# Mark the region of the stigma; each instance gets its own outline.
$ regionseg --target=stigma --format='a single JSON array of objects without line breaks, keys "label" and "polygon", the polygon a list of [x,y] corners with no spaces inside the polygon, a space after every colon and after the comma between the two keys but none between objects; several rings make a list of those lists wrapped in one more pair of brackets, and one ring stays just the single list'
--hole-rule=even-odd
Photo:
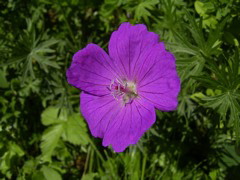
[{"label": "stigma", "polygon": [[109,89],[111,92],[111,93],[116,100],[121,102],[124,105],[131,103],[134,99],[138,97],[137,88],[136,83],[132,81],[125,80],[121,80],[115,79],[117,80],[112,80],[111,84],[109,85]]}]

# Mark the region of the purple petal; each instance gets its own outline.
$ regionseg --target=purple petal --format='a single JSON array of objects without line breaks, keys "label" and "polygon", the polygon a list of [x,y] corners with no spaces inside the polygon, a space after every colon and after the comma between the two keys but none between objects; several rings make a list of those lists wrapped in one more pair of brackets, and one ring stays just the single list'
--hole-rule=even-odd
[{"label": "purple petal", "polygon": [[174,56],[170,53],[160,47],[156,46],[157,47],[151,50],[151,56],[150,60],[154,61],[151,66],[143,67],[141,72],[138,76],[139,84],[138,88],[140,96],[144,98],[150,102],[154,104],[155,108],[165,111],[175,110],[178,104],[177,96],[180,90],[180,80],[177,74]]},{"label": "purple petal", "polygon": [[133,76],[133,72],[135,67],[138,63],[139,60],[141,56],[141,53],[148,49],[157,44],[159,39],[158,35],[152,32],[148,32],[146,26],[142,24],[140,24],[133,26],[129,23],[122,23],[117,31],[113,32],[110,39],[109,46],[109,54],[112,59],[114,59],[114,61],[118,68],[119,73],[125,78],[132,80]]},{"label": "purple petal", "polygon": [[125,148],[131,144],[136,144],[145,131],[147,131],[155,121],[155,111],[153,105],[145,100],[140,98],[135,100],[130,104],[123,105],[118,101],[117,101],[111,96],[105,96],[99,97],[83,93],[82,92],[81,97],[81,111],[83,115],[87,121],[91,132],[95,137],[99,137],[103,138],[103,145],[106,146],[112,145],[112,148],[117,152],[121,152],[125,150]]},{"label": "purple petal", "polygon": [[112,64],[111,60],[107,54],[98,46],[94,44],[88,44],[85,48],[81,50],[74,54],[72,63],[70,67],[67,71],[67,79],[69,83],[70,84],[82,90],[92,94],[99,95],[103,95],[109,93],[108,89],[107,89],[111,83],[111,80],[115,78],[115,73],[112,69],[111,63]]},{"label": "purple petal", "polygon": [[82,92],[80,98],[81,98],[80,105],[80,109],[88,124],[90,130],[93,136],[96,137],[103,138],[106,131],[108,125],[119,111],[120,111],[121,107],[119,103],[116,99],[114,99],[112,95],[100,96],[96,96],[92,95]]},{"label": "purple petal", "polygon": [[[162,56],[163,58],[163,54],[165,51],[165,47],[163,43],[158,43],[158,44],[151,48],[146,50],[142,53],[140,58],[139,58],[138,62],[135,66],[133,71],[134,79],[138,84],[141,84],[141,80],[142,81],[148,77],[152,72],[152,70],[156,65],[156,64]],[[159,73],[164,72],[165,68],[160,71],[156,72]]]},{"label": "purple petal", "polygon": [[103,146],[107,146],[112,145],[112,147],[116,152],[120,152],[124,151],[126,147],[127,147],[131,144],[136,144],[142,135],[152,126],[156,119],[154,107],[149,103],[143,99],[139,99],[134,101],[130,104],[126,105],[124,109],[123,109],[109,126],[108,130],[107,130],[103,140]]}]

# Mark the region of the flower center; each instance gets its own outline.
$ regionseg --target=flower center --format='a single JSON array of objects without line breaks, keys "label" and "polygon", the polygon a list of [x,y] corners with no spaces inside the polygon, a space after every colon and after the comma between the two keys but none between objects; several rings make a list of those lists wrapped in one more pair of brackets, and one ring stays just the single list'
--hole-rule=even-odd
[{"label": "flower center", "polygon": [[124,105],[128,103],[130,103],[138,96],[137,92],[136,83],[131,81],[127,81],[127,80],[120,81],[117,79],[112,81],[109,87],[109,89],[116,100],[121,100]]}]

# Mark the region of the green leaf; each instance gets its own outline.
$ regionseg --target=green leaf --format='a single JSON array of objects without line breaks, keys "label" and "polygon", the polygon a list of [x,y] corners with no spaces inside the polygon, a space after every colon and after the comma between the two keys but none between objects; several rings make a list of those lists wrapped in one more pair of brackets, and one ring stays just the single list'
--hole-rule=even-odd
[{"label": "green leaf", "polygon": [[31,159],[26,161],[25,162],[22,168],[24,174],[30,174],[35,170],[36,166],[36,160],[35,159]]},{"label": "green leaf", "polygon": [[10,152],[11,150],[13,154],[17,154],[19,156],[23,156],[25,154],[21,147],[18,145],[14,143],[10,143],[9,145],[10,149]]},{"label": "green leaf", "polygon": [[34,79],[36,80],[31,80],[23,83],[22,85],[23,87],[19,92],[20,95],[23,96],[28,96],[32,93],[31,92],[35,93],[39,93],[39,89],[40,89],[39,87],[41,83],[41,80],[39,79]]},{"label": "green leaf", "polygon": [[59,41],[54,39],[50,39],[50,40],[45,41],[41,43],[34,49],[35,51],[36,52],[40,52],[42,53],[46,52],[44,53],[54,52],[54,50],[50,48],[49,47],[59,42]]},{"label": "green leaf", "polygon": [[222,154],[221,161],[222,161],[222,165],[228,167],[232,166],[236,166],[240,164],[240,156],[236,153],[234,145],[230,145],[226,144],[225,146],[224,144],[224,154]]},{"label": "green leaf", "polygon": [[200,101],[198,100],[201,99],[205,97],[205,95],[201,92],[197,92],[193,94],[189,97],[192,99],[196,101],[196,102]]},{"label": "green leaf", "polygon": [[40,146],[42,151],[42,159],[43,161],[47,161],[51,162],[51,157],[54,150],[57,145],[64,130],[64,127],[62,123],[61,124],[57,124],[50,127],[46,130],[44,132],[42,138],[42,142]]},{"label": "green leaf", "polygon": [[158,0],[147,0],[149,1],[144,1],[138,4],[135,10],[135,17],[137,20],[141,20],[139,19],[144,18],[145,21],[148,21],[148,18],[152,16],[151,15],[150,10],[153,10],[155,5],[158,3]]},{"label": "green leaf", "polygon": [[207,16],[207,17],[203,19],[203,27],[206,27],[207,26],[212,28],[215,29],[218,22],[217,21],[215,17],[213,16]]},{"label": "green leaf", "polygon": [[206,11],[206,9],[204,7],[204,3],[199,1],[195,1],[194,6],[196,10],[199,15],[204,15]]},{"label": "green leaf", "polygon": [[41,116],[41,120],[43,125],[50,125],[63,122],[66,121],[67,121],[67,114],[66,109],[62,109],[60,113],[60,109],[56,107],[51,106],[49,107],[43,111],[42,115]]},{"label": "green leaf", "polygon": [[[30,28],[28,29],[23,31],[22,35],[21,33],[19,40],[14,43],[14,47],[13,48],[14,50],[10,58],[6,62],[2,63],[1,64],[0,66],[9,65],[15,63],[20,67],[19,70],[22,70],[23,78],[24,82],[29,75],[33,78],[35,78],[36,69],[40,67],[40,69],[42,69],[46,72],[48,73],[50,68],[51,67],[56,68],[60,68],[56,61],[55,54],[54,55],[55,49],[51,47],[59,42],[60,41],[53,39],[47,39],[48,37],[47,32],[41,34],[37,33],[35,29],[34,28]],[[33,23],[31,21],[27,21],[28,25]],[[38,64],[40,66],[35,66]]]},{"label": "green leaf", "polygon": [[60,180],[62,179],[60,174],[57,172],[59,171],[57,171],[52,168],[48,166],[43,166],[41,169],[41,170],[43,173],[46,180]]},{"label": "green leaf", "polygon": [[86,145],[88,142],[88,137],[87,128],[85,123],[82,117],[78,113],[74,113],[76,114],[71,115],[68,119],[64,126],[64,132],[63,138],[71,143],[81,145],[79,144]]},{"label": "green leaf", "polygon": [[6,144],[5,143],[6,149],[6,151],[3,149],[0,150],[4,152],[1,152],[0,165],[0,172],[4,174],[8,174],[10,177],[11,173],[11,170],[17,161],[18,158],[23,156],[25,154],[21,147],[15,143],[10,141]]},{"label": "green leaf", "polygon": [[34,180],[47,180],[44,175],[43,172],[39,171],[37,171],[33,173],[31,179]]},{"label": "green leaf", "polygon": [[26,56],[27,55],[18,55],[20,56],[15,56],[8,59],[8,61],[3,63],[1,61],[0,67],[3,66],[7,66],[12,64],[21,62],[21,61],[25,60]]},{"label": "green leaf", "polygon": [[95,179],[95,177],[99,174],[95,173],[87,173],[89,174],[84,174],[81,179],[82,180],[91,180]]},{"label": "green leaf", "polygon": [[6,76],[6,72],[2,70],[0,70],[0,88],[8,88],[9,84],[7,81]]}]

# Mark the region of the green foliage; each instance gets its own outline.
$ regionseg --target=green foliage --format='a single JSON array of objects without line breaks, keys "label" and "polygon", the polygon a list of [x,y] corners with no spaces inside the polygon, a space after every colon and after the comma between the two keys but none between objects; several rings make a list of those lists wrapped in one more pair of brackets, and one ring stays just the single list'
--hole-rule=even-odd
[{"label": "green foliage", "polygon": [[158,3],[158,0],[151,0],[147,1],[143,1],[138,4],[135,8],[135,19],[139,21],[140,20],[143,18],[146,22],[149,22],[149,18],[151,17],[151,12],[149,11],[153,11],[155,7]]},{"label": "green foliage", "polygon": [[55,62],[50,60],[54,58],[56,58],[52,54],[55,50],[50,48],[52,47],[51,46],[59,42],[53,39],[45,40],[48,39],[47,33],[39,36],[40,37],[36,37],[36,33],[32,26],[32,24],[29,20],[28,25],[28,30],[26,30],[20,35],[19,39],[13,46],[14,52],[12,53],[12,57],[6,62],[1,65],[10,65],[14,63],[15,63],[22,72],[23,74],[23,81],[25,81],[26,77],[30,75],[33,78],[35,78],[36,64],[40,67],[39,68],[48,73],[49,70],[48,67],[49,66],[59,69],[59,65]]},{"label": "green foliage", "polygon": [[[240,157],[240,57],[239,52],[240,32],[240,0],[197,0],[193,1],[173,0],[73,0],[38,1],[8,0],[0,2],[0,40],[0,179],[36,179],[43,180],[76,179],[176,179],[239,179]],[[79,91],[67,84],[65,74],[74,53],[90,42],[97,43],[106,49],[111,33],[124,21],[146,24],[149,30],[156,32],[160,35],[160,40],[165,42],[167,48],[175,54],[178,72],[181,78],[181,89],[178,110],[173,112],[163,112],[157,111],[157,120],[155,124],[141,139],[137,145],[129,147],[125,152],[117,154],[110,148],[102,148],[100,140],[91,136],[85,121],[79,112]]]},{"label": "green foliage", "polygon": [[215,90],[219,90],[220,94],[213,94],[212,96],[203,98],[206,102],[205,105],[212,108],[216,109],[224,120],[224,123],[226,123],[230,126],[234,124],[235,130],[235,136],[239,142],[240,124],[240,106],[239,102],[240,98],[239,94],[240,82],[240,60],[239,51],[240,50],[236,49],[235,54],[227,60],[225,60],[226,62],[221,63],[221,66],[217,65],[217,63],[209,58],[208,65],[205,66],[210,70],[211,74],[206,76],[199,76],[195,78],[200,81],[207,87]]},{"label": "green foliage", "polygon": [[86,126],[84,122],[82,117],[77,113],[74,113],[69,116],[66,109],[61,109],[53,107],[48,107],[42,114],[42,124],[47,126],[51,125],[43,132],[42,138],[42,142],[40,146],[42,151],[42,160],[45,161],[50,161],[51,163],[51,157],[55,148],[56,148],[59,142],[61,137],[66,141],[76,145],[84,145],[88,144],[88,138]]},{"label": "green foliage", "polygon": [[200,1],[195,1],[194,5],[197,13],[203,18],[203,26],[204,28],[208,27],[213,28],[215,29],[217,24],[217,21],[215,16],[211,15],[208,15],[216,10],[215,9],[215,8],[213,3],[211,2],[206,2],[204,3]]}]

